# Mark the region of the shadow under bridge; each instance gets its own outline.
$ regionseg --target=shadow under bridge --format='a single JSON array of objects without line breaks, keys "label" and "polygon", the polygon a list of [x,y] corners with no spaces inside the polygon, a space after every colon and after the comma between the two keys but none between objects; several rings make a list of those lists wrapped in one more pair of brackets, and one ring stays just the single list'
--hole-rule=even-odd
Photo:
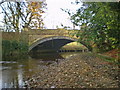
[{"label": "shadow under bridge", "polygon": [[[49,37],[41,39],[32,44],[29,48],[29,52],[56,52],[63,46],[69,43],[77,41],[77,39],[69,38],[71,37],[61,36],[51,36],[53,37]],[[85,46],[82,42],[81,45],[82,43],[85,47],[86,45]]]}]

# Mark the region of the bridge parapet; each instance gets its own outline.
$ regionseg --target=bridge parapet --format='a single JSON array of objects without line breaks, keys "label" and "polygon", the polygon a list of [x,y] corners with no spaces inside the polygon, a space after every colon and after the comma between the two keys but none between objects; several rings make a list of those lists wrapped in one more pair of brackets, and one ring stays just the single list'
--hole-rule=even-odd
[{"label": "bridge parapet", "polygon": [[57,36],[66,36],[70,37],[70,34],[68,34],[72,31],[74,30],[72,30],[58,29],[30,29],[26,30],[26,34],[29,36],[29,45],[30,45],[37,41],[38,40],[48,37]]},{"label": "bridge parapet", "polygon": [[[35,29],[25,28],[25,33],[28,35],[29,41],[28,40],[29,45],[33,44],[35,42],[40,39],[47,38],[45,37],[59,36],[66,36],[71,37],[70,33],[76,32],[76,30],[72,30],[60,29]],[[73,37],[71,38],[75,38],[77,37]],[[77,31],[78,31],[78,30],[77,29]]]},{"label": "bridge parapet", "polygon": [[69,31],[68,30],[60,29],[30,29],[28,32],[29,35],[67,35]]}]

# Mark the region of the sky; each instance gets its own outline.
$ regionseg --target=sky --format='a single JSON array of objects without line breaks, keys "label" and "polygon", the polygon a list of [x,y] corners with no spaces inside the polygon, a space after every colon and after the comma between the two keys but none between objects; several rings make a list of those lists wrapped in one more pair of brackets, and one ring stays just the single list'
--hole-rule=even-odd
[{"label": "sky", "polygon": [[[71,26],[69,27],[73,28],[73,24],[71,23],[69,15],[65,12],[61,10],[61,8],[64,9],[69,9],[73,12],[75,12],[80,6],[80,4],[76,5],[75,4],[71,4],[71,2],[75,2],[77,0],[46,0],[47,6],[46,5],[47,9],[45,10],[45,14],[43,15],[45,27],[48,29],[53,29],[51,28],[55,29],[58,25],[59,28],[63,28],[61,26],[62,23],[64,26]],[[3,17],[4,16],[0,16],[2,19]],[[36,0],[38,1],[40,0]],[[1,8],[0,10],[1,12]]]},{"label": "sky", "polygon": [[73,12],[74,12],[80,7],[80,3],[79,5],[72,4],[70,3],[76,1],[74,0],[46,0],[47,6],[47,10],[44,11],[46,12],[44,16],[45,16],[44,21],[45,27],[48,29],[52,29],[50,28],[55,29],[57,25],[59,28],[63,28],[61,26],[62,23],[64,26],[70,26],[72,29],[73,25],[70,20],[69,18],[70,18],[68,14],[65,12],[61,10],[61,8],[64,9],[69,9]]},{"label": "sky", "polygon": [[[64,9],[69,9],[73,12],[74,12],[80,7],[80,3],[79,5],[71,4],[71,2],[75,2],[75,0],[46,0],[47,6],[46,5],[47,9],[45,9],[45,14],[43,16],[44,23],[46,28],[49,29],[56,29],[57,25],[59,28],[63,28],[61,26],[62,23],[64,26],[71,26],[69,27],[73,28],[73,24],[71,23],[69,15],[65,12],[61,10],[61,8]],[[1,18],[4,18],[2,17],[4,16],[0,15]],[[1,8],[0,11],[1,13]]]}]

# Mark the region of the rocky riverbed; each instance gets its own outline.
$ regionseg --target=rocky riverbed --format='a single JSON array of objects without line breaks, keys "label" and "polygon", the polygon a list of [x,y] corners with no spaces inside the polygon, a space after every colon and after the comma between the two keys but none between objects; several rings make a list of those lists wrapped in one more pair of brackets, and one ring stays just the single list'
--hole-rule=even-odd
[{"label": "rocky riverbed", "polygon": [[82,53],[70,57],[66,59],[61,61],[58,63],[50,64],[49,66],[42,68],[40,68],[40,72],[39,72],[31,77],[27,77],[25,80],[25,86],[23,87],[34,88],[118,88],[120,84],[120,80],[119,82],[120,77],[119,75],[120,73],[119,68],[116,64],[110,63],[107,62],[99,58],[95,55],[91,53]]}]

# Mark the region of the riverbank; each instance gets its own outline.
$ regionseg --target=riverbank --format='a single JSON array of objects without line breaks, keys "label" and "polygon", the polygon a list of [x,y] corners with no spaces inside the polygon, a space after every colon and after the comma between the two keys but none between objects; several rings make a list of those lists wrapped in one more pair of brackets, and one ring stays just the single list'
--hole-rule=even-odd
[{"label": "riverbank", "polygon": [[119,81],[119,74],[118,70],[119,70],[118,66],[114,64],[109,64],[104,62],[107,62],[97,57],[91,53],[80,53],[80,54],[72,56],[66,59],[65,60],[55,64],[52,64],[48,67],[44,68],[40,68],[40,72],[35,75],[32,77],[27,77],[25,80],[25,87],[42,88],[115,88],[119,87],[120,82]]},{"label": "riverbank", "polygon": [[2,56],[5,57],[18,55],[27,54],[28,52],[28,43],[27,43],[23,41],[7,40],[2,40]]},{"label": "riverbank", "polygon": [[104,55],[114,58],[118,60],[120,55],[120,50],[118,49],[115,49],[111,50],[105,53],[103,53]]}]

